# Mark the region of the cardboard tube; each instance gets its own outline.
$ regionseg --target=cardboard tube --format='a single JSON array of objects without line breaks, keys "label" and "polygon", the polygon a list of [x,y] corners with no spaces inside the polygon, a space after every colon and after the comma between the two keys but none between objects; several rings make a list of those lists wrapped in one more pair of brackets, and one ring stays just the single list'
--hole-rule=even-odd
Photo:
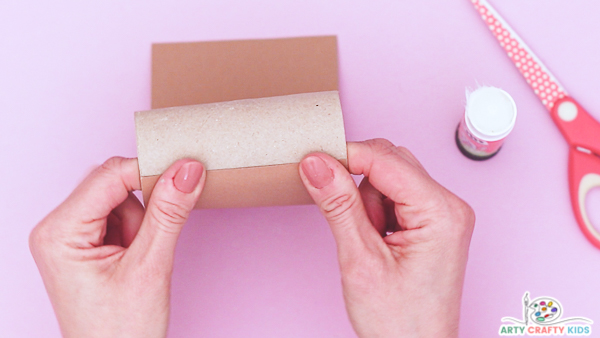
[{"label": "cardboard tube", "polygon": [[318,151],[327,153],[345,164],[347,158],[346,145],[341,107],[337,90],[281,96],[167,108],[136,112],[135,118],[140,172],[145,205],[159,176],[174,162],[183,158],[192,158],[202,162],[207,170],[207,182],[197,208],[224,208],[287,205],[313,203],[299,178],[298,164],[303,157],[312,152]]}]

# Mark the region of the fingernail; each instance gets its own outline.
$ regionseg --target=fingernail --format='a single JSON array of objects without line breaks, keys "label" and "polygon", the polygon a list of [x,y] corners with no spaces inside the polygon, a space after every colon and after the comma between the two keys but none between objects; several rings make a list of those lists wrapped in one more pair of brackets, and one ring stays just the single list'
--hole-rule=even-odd
[{"label": "fingernail", "polygon": [[174,184],[176,188],[180,191],[184,193],[190,193],[194,191],[199,182],[203,172],[203,167],[201,163],[197,162],[188,162],[182,166],[176,174],[174,178]]},{"label": "fingernail", "polygon": [[330,184],[333,180],[333,172],[326,164],[322,159],[317,156],[311,156],[304,159],[301,164],[302,169],[307,178],[313,187],[320,189]]}]

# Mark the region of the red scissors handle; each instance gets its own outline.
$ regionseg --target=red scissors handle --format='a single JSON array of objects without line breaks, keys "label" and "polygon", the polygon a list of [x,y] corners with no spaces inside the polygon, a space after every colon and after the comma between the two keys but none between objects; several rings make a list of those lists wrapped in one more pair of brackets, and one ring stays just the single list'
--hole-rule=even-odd
[{"label": "red scissors handle", "polygon": [[589,191],[596,187],[600,187],[600,157],[582,152],[572,148],[569,157],[569,170],[570,192],[572,205],[575,216],[582,231],[589,241],[598,248],[600,248],[600,232],[594,226],[588,216],[586,208],[586,198]]},{"label": "red scissors handle", "polygon": [[589,190],[595,187],[600,187],[600,124],[581,107],[576,101],[569,97],[564,88],[508,24],[493,8],[486,0],[471,0],[474,6],[491,31],[525,78],[544,105],[551,113],[553,119],[570,146],[569,175],[570,193],[575,216],[584,234],[596,247],[600,248],[600,228],[594,228],[587,214],[585,201]]},{"label": "red scissors handle", "polygon": [[570,146],[573,147],[579,147],[597,155],[600,156],[600,124],[590,115],[573,99],[569,95],[557,100],[556,100],[551,110],[551,116]]},{"label": "red scissors handle", "polygon": [[600,124],[591,116],[574,100],[567,96],[556,101],[551,111],[552,117],[570,146],[569,163],[569,174],[570,192],[573,210],[581,230],[591,243],[600,249],[600,232],[593,225],[587,214],[586,205],[586,198],[589,191],[596,187],[600,187]]}]

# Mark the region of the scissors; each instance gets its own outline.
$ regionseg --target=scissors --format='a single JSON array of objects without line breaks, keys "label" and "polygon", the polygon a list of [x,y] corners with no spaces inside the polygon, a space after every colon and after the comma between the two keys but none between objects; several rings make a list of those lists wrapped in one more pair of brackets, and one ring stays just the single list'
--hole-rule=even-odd
[{"label": "scissors", "polygon": [[548,110],[552,118],[569,145],[569,179],[571,203],[576,218],[582,232],[593,245],[600,249],[600,233],[592,224],[588,216],[585,203],[588,192],[595,187],[600,187],[600,123],[587,113],[580,104],[567,94],[563,87],[516,33],[486,0],[471,0],[474,6],[515,65],[527,81],[543,104]]}]

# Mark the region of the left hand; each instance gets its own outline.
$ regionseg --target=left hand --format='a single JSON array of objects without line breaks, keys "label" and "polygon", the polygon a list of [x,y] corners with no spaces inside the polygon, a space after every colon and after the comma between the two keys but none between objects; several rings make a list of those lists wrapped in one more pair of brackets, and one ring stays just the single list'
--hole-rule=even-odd
[{"label": "left hand", "polygon": [[181,160],[172,165],[161,177],[155,187],[146,211],[131,191],[140,189],[140,178],[136,159],[112,158],[99,167],[82,182],[68,198],[35,227],[30,236],[30,248],[44,282],[64,337],[162,337],[166,335],[168,321],[170,284],[174,254],[177,239],[190,212],[200,196],[206,176],[203,165],[193,160]]}]

